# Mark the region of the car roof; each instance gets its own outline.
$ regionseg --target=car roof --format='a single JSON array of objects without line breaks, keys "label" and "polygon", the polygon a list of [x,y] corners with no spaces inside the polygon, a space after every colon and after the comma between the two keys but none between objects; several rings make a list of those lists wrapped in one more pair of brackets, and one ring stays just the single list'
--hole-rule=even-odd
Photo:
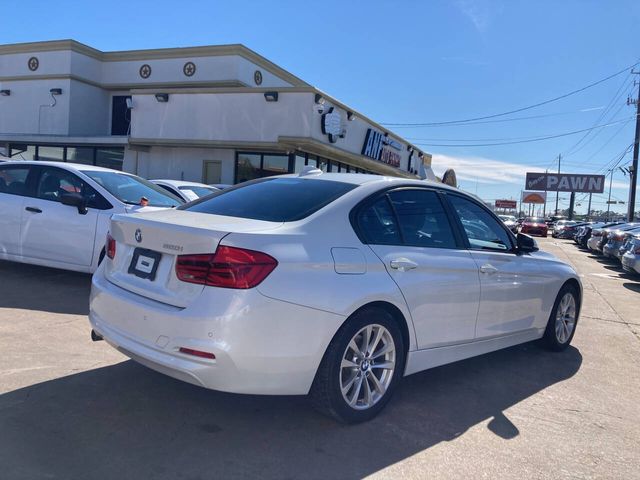
[{"label": "car roof", "polygon": [[[436,182],[425,179],[414,179],[386,176],[373,174],[349,173],[323,173],[294,174],[280,175],[270,178],[299,178],[304,179],[333,181],[353,184],[356,185],[375,184],[376,183],[381,184],[386,183],[390,186],[397,185],[435,186],[454,191],[460,191],[460,190],[440,182]],[[467,195],[474,196],[468,192],[463,192]]]},{"label": "car roof", "polygon": [[210,188],[216,188],[209,185],[197,182],[187,181],[182,180],[164,179],[154,179],[150,182],[160,182],[168,184],[174,186],[178,187],[183,186],[194,186]]},{"label": "car roof", "polygon": [[55,161],[39,161],[21,160],[19,161],[11,161],[3,163],[3,165],[27,165],[50,166],[58,167],[69,170],[82,171],[102,171],[129,174],[126,172],[92,165]]}]

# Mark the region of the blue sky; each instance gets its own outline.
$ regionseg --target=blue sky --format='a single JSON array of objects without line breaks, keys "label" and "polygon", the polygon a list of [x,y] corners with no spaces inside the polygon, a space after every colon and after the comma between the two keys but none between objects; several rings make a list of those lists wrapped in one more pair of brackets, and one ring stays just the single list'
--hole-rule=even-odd
[{"label": "blue sky", "polygon": [[[63,0],[52,3],[25,1],[3,3],[3,22],[0,41],[6,43],[72,38],[104,51],[233,43],[243,43],[298,76],[380,122],[421,123],[455,120],[503,112],[543,101],[583,87],[635,63],[639,59],[638,36],[640,2],[632,0],[540,0],[358,1],[288,2],[146,1],[74,2]],[[635,92],[632,76],[626,73],[561,101],[499,119],[529,116],[538,118],[440,127],[390,127],[434,155],[434,170],[441,172],[450,165],[456,168],[462,187],[488,199],[518,197],[527,170],[557,169],[556,156],[564,153],[563,172],[599,172],[633,142],[633,108],[624,105],[628,92]],[[560,134],[608,123],[616,124],[594,130],[574,148],[584,133],[546,141],[486,147],[445,147],[432,144],[459,144],[461,139],[482,140],[466,143],[495,143],[523,138]],[[613,199],[627,200],[628,181],[619,169],[614,175]],[[594,199],[594,208],[606,208],[603,195]],[[568,204],[568,195],[561,195],[561,205]],[[630,152],[619,165],[630,164]],[[587,201],[582,201],[578,211],[585,210]]]}]

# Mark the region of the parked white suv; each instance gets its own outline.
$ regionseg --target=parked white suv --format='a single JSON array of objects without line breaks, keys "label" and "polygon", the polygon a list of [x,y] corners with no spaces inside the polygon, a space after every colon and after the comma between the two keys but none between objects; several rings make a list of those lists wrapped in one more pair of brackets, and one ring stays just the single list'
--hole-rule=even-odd
[{"label": "parked white suv", "polygon": [[566,348],[574,335],[582,294],[579,277],[570,266],[536,248],[535,240],[525,235],[514,236],[481,201],[443,184],[370,175],[323,173],[316,169],[296,176],[281,176],[247,182],[177,209],[133,215],[117,215],[112,218],[106,259],[94,275],[89,309],[93,338],[104,337],[112,346],[144,365],[181,380],[212,389],[250,394],[310,394],[314,405],[323,412],[350,423],[370,419],[386,405],[401,376],[539,338],[554,351]]},{"label": "parked white suv", "polygon": [[104,239],[113,213],[127,213],[176,207],[184,202],[158,187],[141,178],[119,171],[88,165],[55,162],[33,161],[16,161],[0,163],[0,259],[84,272],[93,272],[104,255]]}]

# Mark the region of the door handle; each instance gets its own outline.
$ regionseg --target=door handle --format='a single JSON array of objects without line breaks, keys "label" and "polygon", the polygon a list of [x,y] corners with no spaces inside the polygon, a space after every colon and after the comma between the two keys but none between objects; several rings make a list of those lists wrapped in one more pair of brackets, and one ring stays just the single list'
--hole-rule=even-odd
[{"label": "door handle", "polygon": [[486,274],[492,275],[498,272],[498,269],[490,264],[485,264],[480,267],[480,272]]},{"label": "door handle", "polygon": [[42,210],[38,208],[34,207],[26,207],[25,210],[30,212],[37,213],[42,213]]},{"label": "door handle", "polygon": [[409,270],[414,269],[418,266],[418,264],[408,259],[404,258],[398,258],[390,261],[390,265],[392,269],[395,269],[401,271],[405,271]]}]

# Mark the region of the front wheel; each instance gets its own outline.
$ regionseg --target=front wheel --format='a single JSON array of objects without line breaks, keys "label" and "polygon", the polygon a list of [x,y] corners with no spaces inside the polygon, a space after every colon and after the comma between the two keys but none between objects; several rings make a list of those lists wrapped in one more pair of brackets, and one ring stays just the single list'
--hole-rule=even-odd
[{"label": "front wheel", "polygon": [[572,285],[564,285],[560,291],[554,304],[542,341],[543,345],[547,348],[554,351],[562,351],[568,347],[575,333],[579,312],[579,299],[577,289]]},{"label": "front wheel", "polygon": [[345,423],[356,423],[369,420],[376,416],[388,402],[402,375],[405,359],[405,349],[400,329],[395,319],[386,311],[375,308],[365,308],[357,313],[343,325],[330,344],[320,365],[310,392],[311,402],[318,411]]}]

